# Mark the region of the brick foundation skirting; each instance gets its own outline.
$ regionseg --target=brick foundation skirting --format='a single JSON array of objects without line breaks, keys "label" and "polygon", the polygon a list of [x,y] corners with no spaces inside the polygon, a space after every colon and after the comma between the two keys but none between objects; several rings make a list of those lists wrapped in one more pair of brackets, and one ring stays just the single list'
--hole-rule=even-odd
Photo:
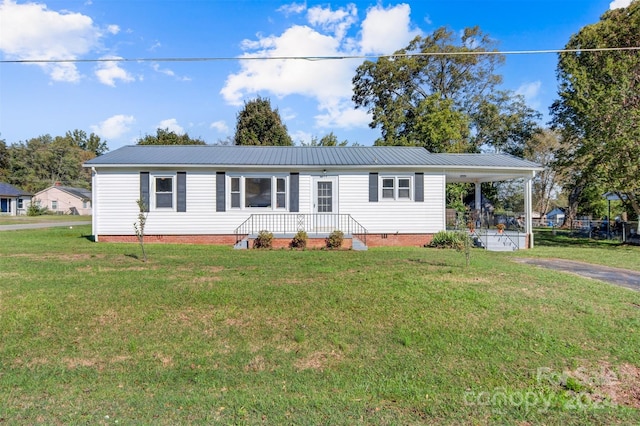
[{"label": "brick foundation skirting", "polygon": [[[145,235],[145,243],[193,244],[232,245],[236,244],[236,239],[235,235]],[[412,246],[421,247],[432,241],[433,234],[368,234],[366,238],[366,246],[371,247],[398,246]],[[97,241],[101,242],[122,243],[138,243],[136,235],[98,235]],[[321,248],[326,246],[326,242],[324,238],[309,238],[307,241],[307,248]],[[274,238],[273,243],[273,248],[288,248],[292,238]],[[342,248],[351,248],[351,239],[345,238]],[[249,248],[253,245],[251,241]]]}]

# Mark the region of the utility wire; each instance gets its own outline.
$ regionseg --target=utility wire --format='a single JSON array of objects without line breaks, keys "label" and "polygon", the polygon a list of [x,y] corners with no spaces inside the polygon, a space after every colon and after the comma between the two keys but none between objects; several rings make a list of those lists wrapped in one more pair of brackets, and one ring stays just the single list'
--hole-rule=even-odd
[{"label": "utility wire", "polygon": [[83,63],[118,62],[201,62],[224,61],[293,60],[322,61],[330,60],[365,59],[395,58],[408,57],[449,56],[456,56],[505,55],[519,55],[563,53],[601,52],[624,51],[640,51],[640,47],[614,47],[612,48],[561,49],[537,50],[495,51],[484,51],[426,52],[380,55],[351,55],[329,56],[275,56],[271,57],[261,56],[215,57],[188,57],[166,58],[118,58],[70,59],[24,59],[0,60],[0,63]]}]

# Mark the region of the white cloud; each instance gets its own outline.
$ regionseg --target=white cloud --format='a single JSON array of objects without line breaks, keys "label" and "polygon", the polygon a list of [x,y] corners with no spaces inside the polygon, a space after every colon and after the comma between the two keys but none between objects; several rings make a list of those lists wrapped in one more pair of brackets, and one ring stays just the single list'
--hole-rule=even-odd
[{"label": "white cloud", "polygon": [[303,143],[308,144],[311,142],[313,135],[310,133],[302,131],[295,131],[290,134],[291,137],[295,145],[296,144],[301,144]]},{"label": "white cloud", "polygon": [[169,118],[171,119],[167,119],[160,121],[160,122],[156,127],[156,128],[163,129],[167,129],[171,132],[173,132],[178,135],[182,135],[185,134],[185,130],[182,126],[178,124],[177,120],[174,118]]},{"label": "white cloud", "polygon": [[[17,4],[12,0],[6,0],[0,4],[0,28],[2,28],[2,37],[0,37],[0,48],[8,58],[23,60],[63,60],[76,59],[99,48],[103,31],[94,25],[93,20],[88,16],[78,13],[64,11],[60,12],[49,10],[45,4],[31,3]],[[80,80],[81,76],[74,63],[44,63],[39,65],[55,81],[76,82]],[[117,26],[110,26],[107,31],[113,32]]]},{"label": "white cloud", "polygon": [[414,37],[421,34],[420,30],[412,28],[410,20],[410,6],[407,4],[401,4],[386,9],[379,5],[371,8],[367,11],[367,15],[362,24],[362,32],[361,49],[363,54],[390,54],[401,48],[405,47]]},{"label": "white cloud", "polygon": [[112,34],[115,35],[119,33],[120,31],[120,27],[117,25],[110,25],[107,27],[107,31]]},{"label": "white cloud", "polygon": [[525,83],[519,86],[515,93],[524,97],[528,105],[533,108],[537,110],[540,105],[540,101],[538,97],[540,93],[541,87],[542,85],[540,81],[531,82]]},{"label": "white cloud", "polygon": [[357,20],[357,9],[354,4],[350,4],[345,8],[341,8],[334,11],[329,8],[325,8],[317,6],[309,9],[307,12],[307,18],[310,24],[314,26],[319,26],[324,30],[334,33],[336,38],[341,39],[343,38],[347,31]]},{"label": "white cloud", "polygon": [[159,64],[158,63],[154,63],[153,65],[152,63],[152,68],[157,72],[174,78],[179,81],[191,81],[191,78],[186,76],[179,76],[172,70],[168,68],[161,68]]},{"label": "white cloud", "polygon": [[277,11],[284,13],[286,17],[287,16],[294,14],[299,14],[303,12],[306,8],[306,4],[304,3],[296,4],[298,3],[292,3],[290,4],[284,5],[277,9]]},{"label": "white cloud", "polygon": [[[107,62],[100,62],[95,72],[96,75],[101,83],[110,86],[115,87],[116,79],[126,83],[135,81],[135,78],[129,73],[125,69],[121,68],[119,62],[113,61],[109,61]],[[122,59],[118,57],[103,58],[106,59]]]},{"label": "white cloud", "polygon": [[212,122],[209,127],[215,130],[220,133],[227,134],[229,133],[229,128],[225,122],[221,120],[213,122]]},{"label": "white cloud", "polygon": [[629,6],[630,5],[632,0],[614,0],[610,2],[609,6],[610,10],[621,8],[625,8]]},{"label": "white cloud", "polygon": [[119,138],[130,130],[130,125],[135,122],[135,117],[126,115],[120,114],[119,115],[115,115],[105,120],[98,125],[91,125],[91,130],[100,136],[106,139],[112,139]]},{"label": "white cloud", "polygon": [[220,93],[229,104],[240,106],[247,97],[268,93],[280,98],[292,95],[300,95],[316,100],[319,113],[316,117],[316,125],[327,128],[365,126],[369,121],[364,111],[355,110],[351,101],[352,91],[352,79],[361,60],[313,60],[314,57],[348,56],[361,53],[384,52],[393,52],[405,46],[420,32],[411,28],[409,16],[411,10],[406,4],[384,9],[380,6],[369,9],[360,31],[360,40],[346,35],[350,28],[357,24],[357,10],[353,4],[339,9],[314,7],[309,10],[306,16],[309,25],[293,25],[279,35],[259,36],[254,40],[244,40],[241,45],[245,53],[239,57],[305,57],[310,59],[275,60],[254,60],[240,61],[240,71],[229,75]]}]

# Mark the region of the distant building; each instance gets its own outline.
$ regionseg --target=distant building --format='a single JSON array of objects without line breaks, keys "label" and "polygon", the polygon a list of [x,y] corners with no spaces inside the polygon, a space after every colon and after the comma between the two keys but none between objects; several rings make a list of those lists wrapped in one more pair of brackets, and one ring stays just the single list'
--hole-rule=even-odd
[{"label": "distant building", "polygon": [[560,226],[564,224],[565,218],[565,211],[561,208],[554,208],[554,209],[547,213],[546,216],[547,221],[550,226]]},{"label": "distant building", "polygon": [[38,203],[41,207],[45,207],[51,212],[60,214],[83,215],[91,215],[92,209],[91,203],[92,201],[92,195],[90,190],[82,188],[64,186],[57,184],[44,190],[40,191],[33,196],[34,202]]},{"label": "distant building", "polygon": [[26,211],[31,201],[32,195],[10,184],[0,182],[0,215],[9,215],[13,216],[26,214]]}]

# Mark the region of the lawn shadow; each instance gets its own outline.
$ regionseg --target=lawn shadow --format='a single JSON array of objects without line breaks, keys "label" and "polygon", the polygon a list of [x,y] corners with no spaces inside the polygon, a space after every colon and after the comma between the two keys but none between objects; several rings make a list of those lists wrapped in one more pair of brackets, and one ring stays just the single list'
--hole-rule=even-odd
[{"label": "lawn shadow", "polygon": [[579,235],[574,234],[569,231],[559,230],[554,231],[550,230],[545,230],[541,231],[535,231],[534,235],[534,239],[536,246],[556,247],[576,247],[591,248],[614,249],[624,244],[617,240],[601,240],[593,239]]},{"label": "lawn shadow", "polygon": [[86,240],[91,242],[95,242],[95,238],[94,235],[86,235],[83,234],[77,238],[81,238],[86,239]]}]

